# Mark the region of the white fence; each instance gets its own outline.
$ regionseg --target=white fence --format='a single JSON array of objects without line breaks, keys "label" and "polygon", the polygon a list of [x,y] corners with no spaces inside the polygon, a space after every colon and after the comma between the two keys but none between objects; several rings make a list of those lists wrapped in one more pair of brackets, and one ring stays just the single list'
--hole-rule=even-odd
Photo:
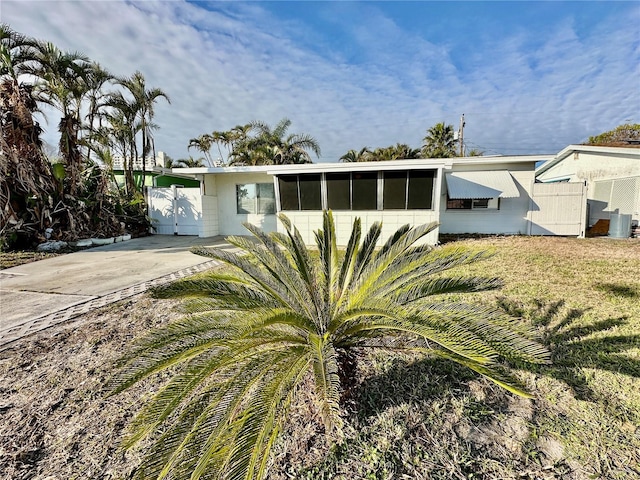
[{"label": "white fence", "polygon": [[199,188],[184,188],[176,185],[164,188],[148,188],[148,213],[157,234],[176,235],[198,235],[202,227],[202,217],[201,194]]},{"label": "white fence", "polygon": [[590,224],[594,224],[598,219],[609,219],[611,213],[625,214],[629,214],[636,220],[640,220],[640,177],[627,177],[608,180],[597,181],[593,182],[593,187],[589,194],[589,203],[590,209],[589,218]]},{"label": "white fence", "polygon": [[585,183],[534,183],[532,191],[531,206],[529,214],[530,230],[530,235],[551,235],[574,236],[584,236],[586,228],[587,211],[586,194],[587,190]]}]

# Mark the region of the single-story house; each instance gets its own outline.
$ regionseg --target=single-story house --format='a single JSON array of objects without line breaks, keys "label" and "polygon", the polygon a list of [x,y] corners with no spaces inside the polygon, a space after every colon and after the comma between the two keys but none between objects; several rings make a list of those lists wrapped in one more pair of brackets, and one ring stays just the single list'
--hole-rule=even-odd
[{"label": "single-story house", "polygon": [[346,244],[354,218],[359,217],[365,229],[377,220],[383,223],[383,239],[387,237],[402,225],[438,222],[440,227],[426,240],[436,243],[440,234],[480,233],[485,234],[552,234],[580,236],[584,234],[585,213],[581,210],[584,192],[583,183],[562,185],[563,196],[557,194],[558,186],[538,186],[535,182],[535,165],[553,160],[554,155],[530,155],[526,156],[489,156],[351,163],[324,163],[297,165],[229,167],[181,168],[179,173],[191,176],[200,182],[199,190],[179,187],[149,189],[149,215],[156,220],[157,233],[198,235],[204,237],[219,235],[246,235],[242,222],[250,222],[268,232],[281,230],[276,214],[282,212],[297,226],[306,242],[314,243],[314,231],[321,227],[322,210],[329,209],[334,212],[340,243]]},{"label": "single-story house", "polygon": [[591,227],[599,220],[609,220],[613,214],[631,216],[631,220],[637,224],[640,220],[640,146],[609,146],[569,145],[555,156],[552,160],[538,167],[536,171],[536,181],[545,183],[584,182],[587,190],[588,222]]}]

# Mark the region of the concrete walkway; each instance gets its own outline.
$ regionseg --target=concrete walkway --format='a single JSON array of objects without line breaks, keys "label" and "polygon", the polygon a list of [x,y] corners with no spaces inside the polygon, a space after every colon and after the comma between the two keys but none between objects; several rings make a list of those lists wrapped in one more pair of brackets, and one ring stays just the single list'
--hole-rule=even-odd
[{"label": "concrete walkway", "polygon": [[141,293],[154,286],[212,268],[217,263],[189,252],[190,246],[203,245],[226,249],[234,249],[220,237],[202,238],[185,236],[154,235],[94,248],[18,266],[0,271],[0,349],[5,348],[18,339],[81,315],[91,310]]}]

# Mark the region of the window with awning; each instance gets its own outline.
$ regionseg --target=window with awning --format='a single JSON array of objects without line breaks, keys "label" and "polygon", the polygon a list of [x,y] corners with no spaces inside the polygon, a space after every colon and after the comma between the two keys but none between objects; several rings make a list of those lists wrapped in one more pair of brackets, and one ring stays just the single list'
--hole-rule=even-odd
[{"label": "window with awning", "polygon": [[521,195],[511,174],[505,170],[497,171],[476,171],[450,172],[445,174],[448,195],[447,196],[447,209],[499,209],[499,198],[515,198]]}]

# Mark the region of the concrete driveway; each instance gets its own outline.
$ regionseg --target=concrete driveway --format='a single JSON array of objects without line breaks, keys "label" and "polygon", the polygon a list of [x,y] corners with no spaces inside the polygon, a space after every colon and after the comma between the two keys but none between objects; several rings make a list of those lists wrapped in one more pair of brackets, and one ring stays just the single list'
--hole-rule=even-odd
[{"label": "concrete driveway", "polygon": [[234,249],[220,237],[201,238],[189,236],[154,235],[85,250],[7,269],[0,271],[0,347],[30,334],[79,315],[84,312],[142,292],[151,286],[205,270],[216,265],[209,259],[193,254],[188,250],[194,245],[214,246],[225,249]]}]

